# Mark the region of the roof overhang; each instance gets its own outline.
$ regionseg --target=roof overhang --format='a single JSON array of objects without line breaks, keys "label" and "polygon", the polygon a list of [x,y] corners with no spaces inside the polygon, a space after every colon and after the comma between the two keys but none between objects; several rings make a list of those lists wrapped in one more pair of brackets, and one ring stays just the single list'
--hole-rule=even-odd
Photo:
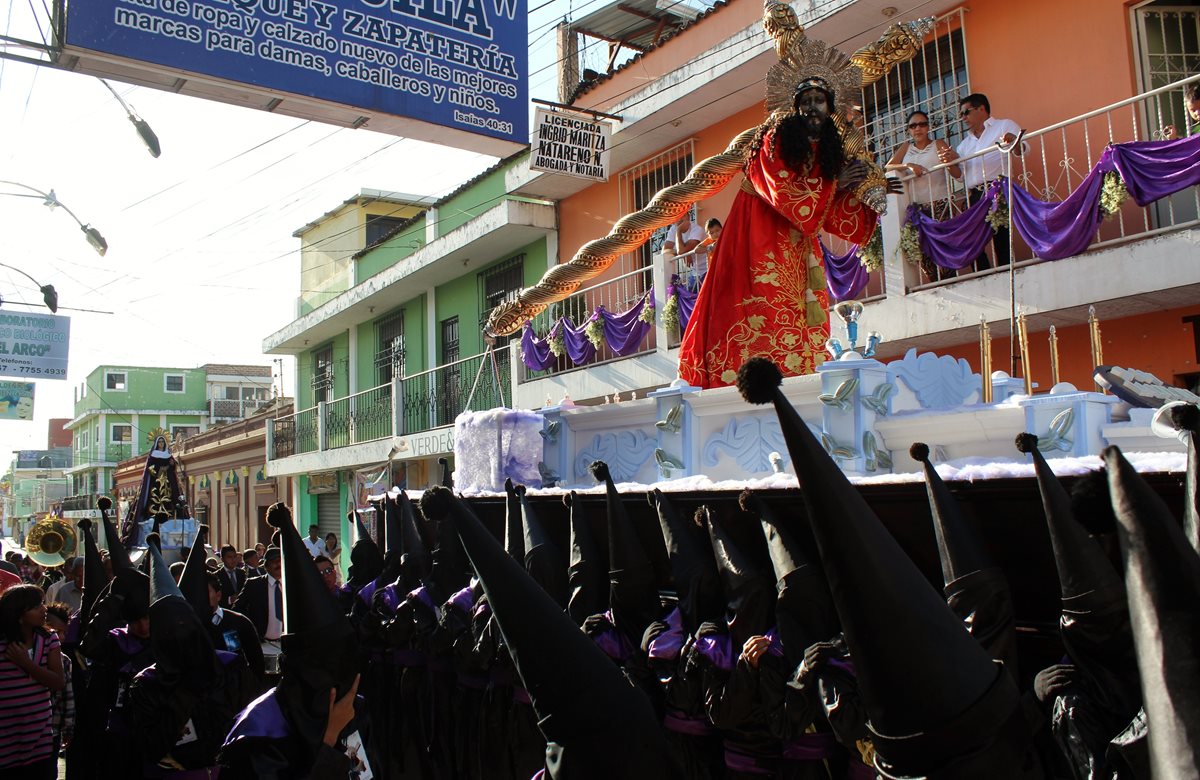
[{"label": "roof overhang", "polygon": [[[554,205],[507,199],[483,214],[345,292],[263,340],[263,352],[270,354],[298,354],[372,317],[376,311],[382,312],[426,290],[461,277],[466,267],[480,267],[552,233],[556,228],[556,211]],[[388,251],[384,246],[373,251]]]}]

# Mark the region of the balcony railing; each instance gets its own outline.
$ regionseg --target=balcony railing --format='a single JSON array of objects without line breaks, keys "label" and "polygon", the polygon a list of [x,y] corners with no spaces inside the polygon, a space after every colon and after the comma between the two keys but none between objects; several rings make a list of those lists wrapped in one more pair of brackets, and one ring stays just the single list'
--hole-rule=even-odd
[{"label": "balcony railing", "polygon": [[[1200,81],[1200,76],[1193,76],[1026,134],[1023,154],[1004,157],[1004,172],[1010,174],[1010,181],[1043,201],[1064,201],[1091,171],[1109,144],[1163,139],[1163,129],[1181,115],[1174,103],[1182,103],[1182,90],[1189,82]],[[1089,251],[1150,236],[1200,225],[1200,189],[1190,188],[1141,208],[1128,200],[1112,219],[1104,220],[1089,246]],[[950,167],[997,152],[994,147],[930,169],[928,176],[944,178],[949,196],[928,206],[935,217],[942,219],[959,214],[968,204],[963,182],[950,175]],[[910,292],[1009,270],[1006,265],[997,265],[991,245],[986,250],[989,268],[978,270],[967,267],[956,272],[931,268],[908,274]],[[1011,227],[1010,209],[1010,256],[1017,267],[1042,262]],[[895,247],[885,247],[885,256],[890,256]],[[1181,137],[1188,129],[1178,125]],[[1012,201],[1005,192],[1006,203]]]},{"label": "balcony railing", "polygon": [[75,450],[74,461],[75,466],[98,463],[116,463],[128,459],[135,454],[132,443],[128,442],[113,443],[113,442],[102,444],[92,444],[86,447],[82,447]]},{"label": "balcony railing", "polygon": [[269,458],[273,460],[306,453],[339,448],[452,425],[456,417],[468,407],[480,411],[512,403],[512,373],[508,349],[494,351],[495,362],[485,353],[416,374],[398,378],[394,382],[270,421]]},{"label": "balcony railing", "polygon": [[[621,313],[636,305],[643,298],[653,285],[653,266],[648,266],[601,282],[593,286],[579,290],[576,294],[564,300],[553,304],[532,320],[533,328],[539,337],[544,337],[561,317],[567,316],[576,327],[585,324],[597,307],[602,306],[610,313]],[[624,356],[617,355],[606,345],[598,349],[592,360],[582,365],[576,365],[565,357],[559,359],[556,365],[543,372],[535,372],[522,365],[520,381],[529,381],[584,368],[606,362],[656,351],[656,329],[651,329],[647,334],[638,351]]]},{"label": "balcony railing", "polygon": [[211,418],[228,420],[241,419],[251,415],[270,404],[272,400],[266,399],[210,399],[209,404],[209,414]]}]

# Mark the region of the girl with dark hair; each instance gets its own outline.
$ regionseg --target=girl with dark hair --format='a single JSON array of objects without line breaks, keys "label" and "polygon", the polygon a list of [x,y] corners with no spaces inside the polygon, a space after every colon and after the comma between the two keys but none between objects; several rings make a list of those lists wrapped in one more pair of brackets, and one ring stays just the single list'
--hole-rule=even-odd
[{"label": "girl with dark hair", "polygon": [[49,780],[57,776],[57,758],[53,753],[51,692],[62,690],[65,684],[58,637],[54,632],[45,630],[46,608],[42,602],[44,592],[33,584],[11,587],[0,595],[0,774],[8,780]]}]

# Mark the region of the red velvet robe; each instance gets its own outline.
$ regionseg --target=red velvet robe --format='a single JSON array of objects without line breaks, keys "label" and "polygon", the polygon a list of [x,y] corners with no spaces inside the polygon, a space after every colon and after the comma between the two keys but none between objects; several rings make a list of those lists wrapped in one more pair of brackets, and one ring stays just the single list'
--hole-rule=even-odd
[{"label": "red velvet robe", "polygon": [[[765,356],[777,364],[786,376],[812,373],[824,359],[830,324],[807,325],[805,295],[809,278],[808,254],[821,258],[818,234],[821,230],[854,243],[865,243],[874,231],[878,216],[851,192],[836,190],[836,182],[821,175],[815,161],[804,176],[792,171],[770,150],[772,135],[768,134],[754,160],[747,167],[746,182],[736,197],[717,245],[680,348],[679,376],[693,386],[708,388],[734,384],[738,368],[750,357]],[[823,288],[814,292],[823,310],[828,310],[828,294]]]}]

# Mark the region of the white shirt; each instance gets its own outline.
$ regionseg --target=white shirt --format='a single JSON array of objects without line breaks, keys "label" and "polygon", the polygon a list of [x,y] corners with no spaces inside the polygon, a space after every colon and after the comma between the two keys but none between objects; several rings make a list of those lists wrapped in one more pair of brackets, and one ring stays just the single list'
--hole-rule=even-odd
[{"label": "white shirt", "polygon": [[303,540],[305,546],[314,558],[320,555],[324,555],[326,552],[325,544],[323,539],[319,538],[315,541],[306,536]]},{"label": "white shirt", "polygon": [[[690,241],[703,241],[706,237],[705,231],[699,224],[692,222],[689,228],[679,240],[678,224],[670,226],[664,246],[670,247],[673,251],[677,251],[677,238],[680,244]],[[698,246],[693,253],[686,256],[693,260],[692,267],[696,275],[706,273],[707,265],[708,248]]]},{"label": "white shirt", "polygon": [[45,603],[50,604],[56,602],[64,602],[70,607],[72,612],[79,611],[83,592],[75,586],[73,578],[67,578],[50,586],[46,594]]},{"label": "white shirt", "polygon": [[267,626],[264,639],[275,640],[279,638],[284,631],[283,614],[276,614],[276,606],[275,589],[279,581],[267,574],[267,599],[268,607]]},{"label": "white shirt", "polygon": [[[992,151],[979,157],[960,163],[965,186],[969,188],[978,187],[997,178],[1003,174],[1003,154],[994,145],[1010,132],[1015,137],[1020,135],[1021,129],[1013,120],[988,117],[978,138],[969,130],[955,149],[961,158],[991,147]],[[1022,152],[1027,151],[1028,145],[1022,141]]]},{"label": "white shirt", "polygon": [[[911,179],[905,185],[913,203],[932,204],[946,199],[949,194],[946,170],[941,170]],[[916,144],[910,141],[902,163],[912,165],[918,165],[928,170],[941,163],[937,153],[937,142],[931,140],[924,150],[917,149]]]}]

